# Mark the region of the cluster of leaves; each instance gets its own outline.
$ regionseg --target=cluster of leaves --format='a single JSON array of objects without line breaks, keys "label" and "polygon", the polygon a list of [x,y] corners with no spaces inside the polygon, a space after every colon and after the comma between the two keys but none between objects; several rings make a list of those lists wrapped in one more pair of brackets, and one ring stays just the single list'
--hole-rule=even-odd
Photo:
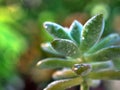
[{"label": "cluster of leaves", "polygon": [[[64,79],[62,80],[55,81],[48,85],[44,90],[63,90],[70,87],[81,84],[83,87],[81,85],[82,90],[88,86],[88,80],[103,79],[112,79],[110,80],[116,79],[120,79],[120,74],[119,69],[120,69],[119,65],[120,61],[119,62],[120,52],[120,44],[119,46],[120,37],[117,33],[111,34],[101,39],[102,34],[104,30],[104,21],[103,16],[102,14],[98,14],[87,21],[84,26],[79,23],[79,22],[75,20],[70,27],[71,28],[65,28],[55,23],[49,22],[45,22],[44,25],[45,29],[54,37],[54,41],[50,42],[52,43],[48,43],[42,44],[42,46],[43,50],[47,51],[47,52],[55,54],[60,57],[64,57],[62,58],[49,58],[42,60],[37,63],[38,67],[42,69],[45,68],[54,69],[67,68],[54,73],[53,76],[54,79]],[[85,86],[85,82],[87,82],[86,84]]]}]

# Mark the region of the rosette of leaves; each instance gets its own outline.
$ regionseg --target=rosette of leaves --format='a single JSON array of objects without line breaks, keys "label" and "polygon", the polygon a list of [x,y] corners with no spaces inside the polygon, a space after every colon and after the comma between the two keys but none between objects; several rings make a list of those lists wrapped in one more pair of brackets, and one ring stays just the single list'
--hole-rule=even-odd
[{"label": "rosette of leaves", "polygon": [[70,27],[71,28],[65,28],[55,23],[49,22],[45,22],[44,25],[45,29],[54,37],[54,41],[53,41],[49,43],[42,44],[42,46],[43,50],[53,54],[57,54],[58,58],[49,58],[42,60],[37,63],[37,66],[42,69],[44,68],[59,69],[65,68],[62,70],[56,71],[53,75],[54,80],[55,79],[60,79],[58,80],[53,82],[48,85],[44,90],[64,90],[68,88],[72,87],[76,85],[81,85],[81,90],[88,90],[93,80],[105,80],[110,79],[108,80],[120,79],[120,73],[119,71],[120,67],[119,62],[120,64],[119,56],[120,58],[120,47],[119,43],[120,39],[120,36],[116,33],[111,34],[101,39],[102,34],[104,30],[104,22],[103,15],[101,14],[97,14],[99,15],[94,16],[85,23],[84,26],[82,24],[75,20]]}]

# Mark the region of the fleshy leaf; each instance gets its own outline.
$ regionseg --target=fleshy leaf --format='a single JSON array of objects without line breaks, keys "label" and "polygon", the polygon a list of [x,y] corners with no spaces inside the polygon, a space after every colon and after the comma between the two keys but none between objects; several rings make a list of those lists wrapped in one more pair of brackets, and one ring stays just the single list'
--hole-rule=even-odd
[{"label": "fleshy leaf", "polygon": [[55,81],[49,84],[44,90],[64,90],[68,88],[73,87],[73,86],[81,84],[83,81],[81,77],[76,77],[78,78],[67,79]]},{"label": "fleshy leaf", "polygon": [[93,53],[103,48],[105,48],[115,44],[117,44],[118,41],[120,41],[120,35],[118,34],[111,34],[101,40],[98,44],[94,45],[87,53]]},{"label": "fleshy leaf", "polygon": [[98,51],[92,54],[85,54],[84,56],[87,62],[96,61],[101,61],[112,60],[116,58],[116,57],[120,57],[120,46],[110,46],[112,47],[105,48]]},{"label": "fleshy leaf", "polygon": [[52,48],[51,43],[44,43],[42,44],[41,45],[42,49],[46,52],[60,56],[62,56]]},{"label": "fleshy leaf", "polygon": [[58,40],[54,40],[52,43],[52,46],[56,51],[65,56],[71,56],[75,57],[78,53],[78,48],[75,43],[70,40],[64,39],[56,39]]},{"label": "fleshy leaf", "polygon": [[112,61],[114,65],[116,70],[120,70],[120,57],[115,58],[113,61]]},{"label": "fleshy leaf", "polygon": [[94,62],[90,63],[89,63],[92,67],[92,72],[98,72],[111,70],[115,70],[114,64],[113,63],[111,59],[110,61]]},{"label": "fleshy leaf", "polygon": [[40,61],[37,63],[37,67],[42,68],[40,69],[45,68],[51,69],[49,68],[53,69],[66,67],[70,68],[75,64],[80,62],[75,60],[70,60],[58,58],[47,58],[49,59],[44,59]]},{"label": "fleshy leaf", "polygon": [[103,16],[104,15],[101,14],[97,15],[88,20],[86,24],[85,24],[81,33],[80,49],[81,49],[83,53],[89,49],[94,45],[97,43],[101,36],[103,32],[104,27],[104,23]]},{"label": "fleshy leaf", "polygon": [[53,74],[53,78],[56,79],[64,79],[76,77],[78,76],[75,72],[70,69],[63,68],[65,69],[57,71]]},{"label": "fleshy leaf", "polygon": [[45,22],[44,25],[45,28],[53,37],[58,38],[66,39],[70,39],[69,33],[68,29],[64,28],[61,26],[55,23],[49,22]]},{"label": "fleshy leaf", "polygon": [[[102,62],[93,62],[88,64],[92,66],[91,68],[91,72],[99,72],[97,73],[101,72],[106,71],[110,70],[108,71],[113,70],[115,70],[114,66],[112,62],[113,61],[106,61]],[[69,69],[65,69],[58,71],[53,74],[53,78],[56,79],[61,79],[70,78],[78,76],[73,70]]]},{"label": "fleshy leaf", "polygon": [[87,76],[90,78],[96,80],[96,79],[99,80],[97,79],[106,80],[120,80],[120,71],[103,71],[101,72],[92,72]]},{"label": "fleshy leaf", "polygon": [[76,19],[72,24],[70,28],[70,34],[75,42],[78,44],[80,44],[80,40],[81,32],[83,27],[81,23],[79,23]]}]

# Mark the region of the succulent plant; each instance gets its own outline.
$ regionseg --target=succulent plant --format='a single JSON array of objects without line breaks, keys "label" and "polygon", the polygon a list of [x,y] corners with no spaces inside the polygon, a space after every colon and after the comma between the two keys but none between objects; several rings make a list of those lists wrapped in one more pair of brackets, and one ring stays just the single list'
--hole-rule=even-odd
[{"label": "succulent plant", "polygon": [[120,60],[119,61],[120,53],[120,47],[119,43],[120,39],[120,36],[116,33],[111,34],[101,39],[102,34],[104,30],[104,19],[102,14],[97,14],[99,15],[94,16],[85,23],[84,26],[76,20],[74,21],[70,27],[71,28],[65,28],[55,23],[51,22],[45,22],[44,25],[45,29],[54,37],[54,41],[42,44],[42,46],[43,50],[50,53],[55,54],[59,57],[57,58],[49,58],[41,60],[37,63],[37,66],[42,69],[46,68],[53,69],[60,69],[53,74],[53,78],[57,80],[53,82],[48,85],[44,90],[64,90],[68,88],[72,87],[76,85],[80,85],[80,90],[89,90],[89,88],[93,80],[105,80],[110,79],[108,80],[120,79],[120,74],[119,69],[120,71],[120,64],[119,66]]}]

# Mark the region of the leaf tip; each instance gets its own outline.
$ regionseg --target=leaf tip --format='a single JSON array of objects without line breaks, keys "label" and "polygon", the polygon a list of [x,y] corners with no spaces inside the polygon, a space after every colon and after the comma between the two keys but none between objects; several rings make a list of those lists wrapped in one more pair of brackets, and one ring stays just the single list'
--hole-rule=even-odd
[{"label": "leaf tip", "polygon": [[47,21],[43,23],[43,27],[46,29],[49,28],[52,23],[48,21]]},{"label": "leaf tip", "polygon": [[102,17],[103,19],[103,14],[102,13],[95,15],[98,17]]},{"label": "leaf tip", "polygon": [[37,66],[41,66],[39,65],[43,62],[39,61],[36,65]]},{"label": "leaf tip", "polygon": [[78,20],[74,20],[74,21],[72,22],[76,24],[80,22]]},{"label": "leaf tip", "polygon": [[78,25],[82,27],[82,25],[78,20],[74,20],[71,26],[73,26]]}]

